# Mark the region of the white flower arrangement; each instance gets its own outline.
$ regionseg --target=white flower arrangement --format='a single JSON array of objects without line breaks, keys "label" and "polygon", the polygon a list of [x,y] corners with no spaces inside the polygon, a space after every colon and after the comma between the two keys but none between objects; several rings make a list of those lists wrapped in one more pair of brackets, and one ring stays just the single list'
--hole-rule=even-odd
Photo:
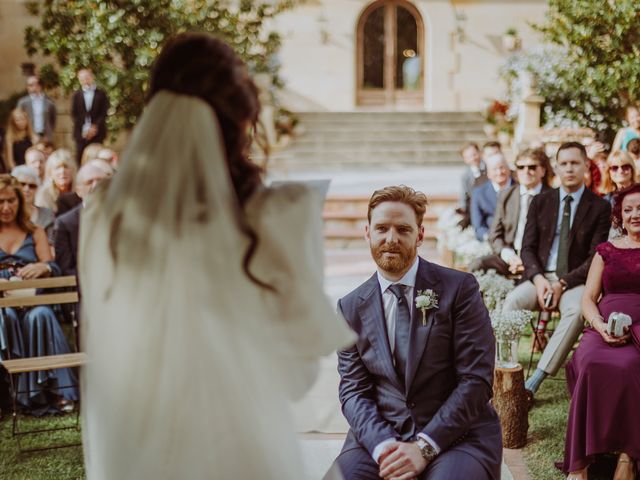
[{"label": "white flower arrangement", "polygon": [[430,289],[425,290],[418,290],[415,300],[415,304],[417,308],[421,310],[422,314],[422,320],[423,326],[426,325],[426,311],[434,308],[438,308],[438,297],[436,293]]},{"label": "white flower arrangement", "polygon": [[490,312],[491,324],[496,338],[500,340],[516,340],[523,332],[527,325],[530,321],[533,314],[531,311],[519,310],[505,311],[501,309],[497,309]]},{"label": "white flower arrangement", "polygon": [[472,227],[468,227],[463,230],[458,225],[462,218],[462,216],[456,213],[455,208],[450,208],[443,211],[439,216],[437,224],[438,234],[437,239],[439,251],[449,250],[453,252],[457,262],[467,264],[475,259],[491,253],[489,245],[485,242],[480,242],[475,238],[475,234]]},{"label": "white flower arrangement", "polygon": [[501,309],[503,303],[508,293],[513,289],[515,285],[513,281],[501,275],[497,274],[495,270],[491,269],[485,272],[473,272],[479,284],[479,289],[482,294],[485,305],[490,312],[494,310]]}]

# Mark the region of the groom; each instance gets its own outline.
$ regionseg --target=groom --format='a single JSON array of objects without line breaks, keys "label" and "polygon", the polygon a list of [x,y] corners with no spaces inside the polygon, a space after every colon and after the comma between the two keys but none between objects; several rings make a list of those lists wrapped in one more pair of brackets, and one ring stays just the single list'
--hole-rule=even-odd
[{"label": "groom", "polygon": [[[499,420],[490,403],[494,362],[494,339],[488,314],[473,276],[433,264],[416,255],[425,233],[422,223],[427,203],[426,195],[405,186],[390,186],[374,192],[370,200],[365,235],[378,268],[371,278],[339,301],[338,307],[358,336],[356,344],[338,353],[340,380],[339,393],[343,413],[351,426],[341,452],[335,462],[346,480],[405,479],[479,480],[500,478],[502,447]],[[425,292],[432,300],[418,299],[424,308],[416,307],[416,297]]]}]

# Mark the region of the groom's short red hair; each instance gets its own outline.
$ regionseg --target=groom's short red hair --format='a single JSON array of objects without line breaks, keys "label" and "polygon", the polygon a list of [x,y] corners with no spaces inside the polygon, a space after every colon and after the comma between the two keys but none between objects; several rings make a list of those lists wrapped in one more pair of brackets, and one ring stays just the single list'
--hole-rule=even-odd
[{"label": "groom's short red hair", "polygon": [[403,203],[409,206],[414,210],[418,227],[422,225],[428,202],[427,198],[425,194],[405,185],[399,185],[397,186],[389,186],[375,191],[369,201],[367,216],[369,224],[371,221],[371,214],[372,210],[382,203],[387,202],[398,202]]}]

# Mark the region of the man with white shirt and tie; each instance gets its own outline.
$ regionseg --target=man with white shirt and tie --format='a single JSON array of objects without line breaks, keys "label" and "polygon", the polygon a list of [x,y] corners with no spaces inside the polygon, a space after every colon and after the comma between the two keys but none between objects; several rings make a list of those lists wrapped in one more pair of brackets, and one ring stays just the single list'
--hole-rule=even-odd
[{"label": "man with white shirt and tie", "polygon": [[597,245],[607,240],[611,222],[610,218],[611,208],[608,202],[602,199],[585,187],[584,180],[590,161],[582,144],[575,142],[569,142],[560,146],[556,158],[556,173],[561,183],[560,188],[547,191],[535,196],[530,205],[524,234],[521,256],[524,265],[523,282],[508,294],[503,306],[505,311],[518,309],[552,311],[557,308],[560,312],[560,320],[543,353],[536,370],[525,385],[531,400],[542,382],[548,375],[555,375],[564,362],[584,326],[581,310],[581,300],[588,271]]},{"label": "man with white shirt and tie", "polygon": [[550,188],[552,173],[548,156],[541,149],[528,149],[521,152],[515,160],[516,172],[518,183],[502,191],[498,196],[496,210],[491,227],[488,238],[493,254],[474,260],[469,267],[471,271],[495,269],[500,275],[505,275],[521,273],[524,269],[520,255],[529,205],[534,196]]},{"label": "man with white shirt and tie", "polygon": [[73,121],[73,134],[76,144],[76,154],[79,165],[84,148],[91,143],[102,143],[106,137],[107,133],[106,120],[109,107],[109,102],[106,92],[96,86],[93,72],[88,68],[83,68],[78,71],[77,77],[81,86],[80,90],[73,93],[71,104],[71,114]]},{"label": "man with white shirt and tie", "polygon": [[17,108],[19,108],[26,112],[31,127],[34,133],[37,137],[37,141],[53,141],[57,115],[55,104],[44,92],[40,79],[37,75],[31,75],[27,77],[26,86],[28,95],[20,99],[17,104]]},{"label": "man with white shirt and tie", "polygon": [[418,257],[417,250],[424,237],[423,219],[427,203],[426,195],[405,186],[392,186],[376,191],[370,199],[365,235],[378,270],[371,278],[339,301],[338,308],[358,337],[354,346],[338,352],[340,380],[339,395],[343,412],[350,426],[344,445],[331,470],[339,469],[345,480],[412,479],[499,479],[502,449],[499,419],[491,405],[495,344],[489,317],[473,275],[439,266]]}]

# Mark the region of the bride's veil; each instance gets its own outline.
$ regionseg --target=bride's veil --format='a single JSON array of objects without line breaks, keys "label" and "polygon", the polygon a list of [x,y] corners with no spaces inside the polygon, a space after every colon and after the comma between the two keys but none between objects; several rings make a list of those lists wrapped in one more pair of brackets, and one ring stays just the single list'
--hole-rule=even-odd
[{"label": "bride's veil", "polygon": [[161,91],[153,97],[131,136],[118,172],[107,187],[93,195],[83,213],[79,260],[83,299],[83,346],[90,359],[83,376],[83,430],[88,479],[205,478],[295,478],[300,475],[299,457],[277,375],[268,374],[278,365],[270,353],[277,341],[261,315],[261,299],[270,293],[250,282],[241,265],[249,242],[238,225],[239,209],[226,164],[223,142],[213,109],[197,98]]}]

